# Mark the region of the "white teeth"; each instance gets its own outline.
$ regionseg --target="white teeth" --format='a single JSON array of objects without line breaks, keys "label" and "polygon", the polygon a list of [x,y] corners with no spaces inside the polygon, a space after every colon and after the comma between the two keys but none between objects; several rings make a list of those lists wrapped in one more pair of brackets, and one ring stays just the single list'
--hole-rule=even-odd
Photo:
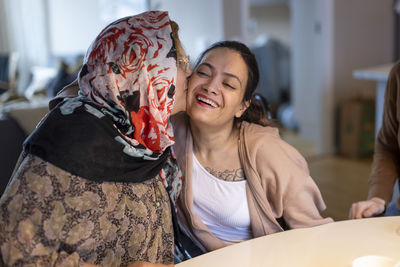
[{"label": "white teeth", "polygon": [[197,96],[197,100],[199,100],[208,104],[215,108],[219,107],[218,106],[217,103],[216,103],[213,101],[209,99],[201,97],[202,96]]}]

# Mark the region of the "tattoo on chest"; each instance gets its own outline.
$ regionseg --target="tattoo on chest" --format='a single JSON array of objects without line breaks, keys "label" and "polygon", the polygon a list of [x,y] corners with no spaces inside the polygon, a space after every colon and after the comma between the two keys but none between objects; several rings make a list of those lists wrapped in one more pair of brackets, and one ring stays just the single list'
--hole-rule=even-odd
[{"label": "tattoo on chest", "polygon": [[218,171],[208,167],[205,167],[206,170],[211,174],[219,179],[226,181],[240,181],[245,180],[243,169],[241,168],[230,170]]}]

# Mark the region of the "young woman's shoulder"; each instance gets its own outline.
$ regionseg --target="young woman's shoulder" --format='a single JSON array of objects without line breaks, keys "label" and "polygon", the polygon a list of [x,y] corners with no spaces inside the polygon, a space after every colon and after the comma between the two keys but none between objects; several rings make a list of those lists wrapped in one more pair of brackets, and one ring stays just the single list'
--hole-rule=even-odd
[{"label": "young woman's shoulder", "polygon": [[247,133],[251,133],[252,137],[256,139],[265,137],[272,138],[279,138],[280,140],[279,130],[278,128],[269,126],[263,126],[255,123],[251,123],[244,121],[242,123],[242,127],[246,132]]},{"label": "young woman's shoulder", "polygon": [[261,158],[266,159],[273,158],[276,163],[280,162],[283,164],[290,164],[291,161],[300,167],[308,173],[308,167],[306,161],[296,148],[289,144],[280,137],[278,128],[274,127],[264,126],[252,123],[246,123],[248,122],[242,124],[245,143],[247,148],[249,152],[257,154],[257,158]]}]

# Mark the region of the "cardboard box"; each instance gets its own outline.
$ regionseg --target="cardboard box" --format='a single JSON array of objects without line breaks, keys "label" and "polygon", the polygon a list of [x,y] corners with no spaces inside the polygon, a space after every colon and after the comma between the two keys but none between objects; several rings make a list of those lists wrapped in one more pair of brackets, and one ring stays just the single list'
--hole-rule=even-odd
[{"label": "cardboard box", "polygon": [[340,154],[351,157],[361,157],[370,156],[373,154],[375,138],[375,104],[373,100],[364,100],[358,99],[356,100],[349,100],[342,105],[340,111],[340,128],[339,145]]}]

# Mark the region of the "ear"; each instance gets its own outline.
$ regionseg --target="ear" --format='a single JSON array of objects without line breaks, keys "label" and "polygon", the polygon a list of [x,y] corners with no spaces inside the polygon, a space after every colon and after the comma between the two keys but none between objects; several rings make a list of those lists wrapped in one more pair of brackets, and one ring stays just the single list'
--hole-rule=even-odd
[{"label": "ear", "polygon": [[250,100],[246,101],[241,103],[241,107],[239,109],[235,114],[236,119],[237,118],[240,118],[250,105],[251,101],[250,103]]}]

